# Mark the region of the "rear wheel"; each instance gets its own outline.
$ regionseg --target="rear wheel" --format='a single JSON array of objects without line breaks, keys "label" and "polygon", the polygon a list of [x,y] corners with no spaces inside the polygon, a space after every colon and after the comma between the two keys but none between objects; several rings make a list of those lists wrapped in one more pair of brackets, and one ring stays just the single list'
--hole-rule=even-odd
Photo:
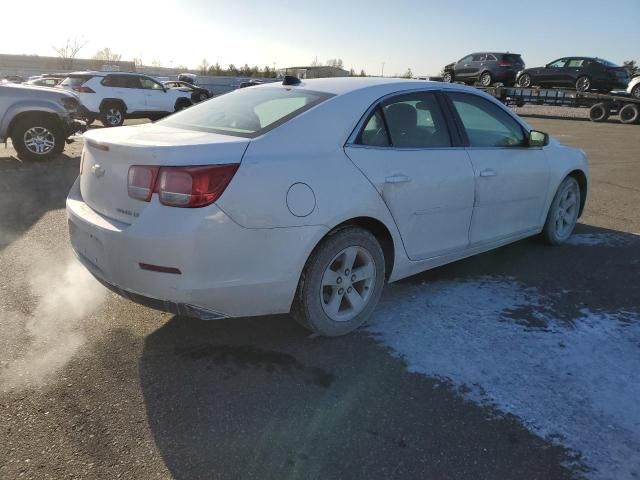
[{"label": "rear wheel", "polygon": [[199,96],[199,101],[204,101],[208,99],[209,98],[207,94],[205,93],[200,93]]},{"label": "rear wheel", "polygon": [[569,176],[563,180],[558,189],[549,210],[543,232],[544,237],[551,245],[559,245],[565,242],[569,238],[575,227],[579,212],[581,199],[580,194],[580,188],[577,180],[573,177]]},{"label": "rear wheel", "polygon": [[177,112],[186,108],[190,107],[192,104],[188,99],[182,98],[183,99],[178,99],[175,105],[175,110],[173,111]]},{"label": "rear wheel", "polygon": [[480,77],[480,84],[484,87],[489,87],[493,84],[493,80],[492,76],[490,72],[484,72]]},{"label": "rear wheel", "polygon": [[590,120],[596,122],[603,122],[607,120],[610,114],[610,111],[608,107],[605,103],[598,103],[593,105],[590,109],[589,114]]},{"label": "rear wheel", "polygon": [[361,326],[370,316],[377,304],[380,297],[385,279],[385,264],[383,251],[379,243],[371,233],[358,227],[346,227],[336,231],[323,240],[309,258],[301,277],[291,313],[296,320],[306,328],[322,336],[338,336],[346,334]]},{"label": "rear wheel", "polygon": [[530,88],[532,85],[532,79],[530,75],[528,74],[525,74],[521,75],[518,81],[518,85],[523,88]]},{"label": "rear wheel", "polygon": [[50,117],[41,115],[29,115],[21,119],[19,119],[12,129],[11,139],[19,158],[26,160],[47,160],[55,157],[63,151],[65,139],[62,126],[54,119]]},{"label": "rear wheel", "polygon": [[638,122],[640,115],[640,110],[638,105],[629,103],[625,105],[620,109],[619,114],[620,119],[621,123],[626,124],[632,124]]},{"label": "rear wheel", "polygon": [[445,71],[447,72],[444,72],[442,81],[446,83],[452,83],[454,79],[453,74],[453,73],[449,71]]},{"label": "rear wheel", "polygon": [[124,123],[125,117],[125,111],[122,105],[118,103],[110,103],[103,106],[101,110],[101,119],[102,124],[106,127],[115,127],[120,126]]},{"label": "rear wheel", "polygon": [[582,92],[588,92],[591,88],[591,84],[590,79],[586,76],[581,76],[576,80],[575,87],[577,91]]}]

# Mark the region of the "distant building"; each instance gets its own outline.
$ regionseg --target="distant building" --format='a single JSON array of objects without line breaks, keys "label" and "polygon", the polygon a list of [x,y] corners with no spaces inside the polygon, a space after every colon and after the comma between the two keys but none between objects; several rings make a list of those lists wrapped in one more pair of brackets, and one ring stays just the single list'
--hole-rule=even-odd
[{"label": "distant building", "polygon": [[303,79],[323,78],[334,77],[346,77],[350,75],[348,71],[338,67],[326,66],[301,66],[297,67],[289,67],[277,70],[278,79],[286,75],[293,76]]},{"label": "distant building", "polygon": [[109,61],[108,63],[101,60],[76,58],[71,62],[67,60],[71,65],[71,69],[64,69],[65,64],[60,58],[55,57],[32,55],[18,55],[0,54],[0,78],[11,75],[17,75],[27,78],[34,75],[38,75],[48,73],[65,73],[69,71],[96,70],[125,71],[137,71],[134,62],[126,61]]}]

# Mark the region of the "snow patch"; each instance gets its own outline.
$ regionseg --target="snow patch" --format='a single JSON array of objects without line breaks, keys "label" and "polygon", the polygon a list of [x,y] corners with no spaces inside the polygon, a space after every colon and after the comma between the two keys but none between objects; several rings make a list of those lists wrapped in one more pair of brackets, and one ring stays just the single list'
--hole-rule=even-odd
[{"label": "snow patch", "polygon": [[[589,476],[594,479],[627,478],[640,473],[640,315],[630,312],[603,313],[582,309],[572,323],[552,318],[548,300],[534,288],[526,288],[511,278],[482,278],[471,281],[443,281],[420,285],[402,284],[390,285],[368,330],[405,361],[410,371],[449,380],[469,399],[517,416],[533,432],[583,454],[582,462],[595,469]],[[546,326],[543,330],[528,328],[513,321],[513,312],[524,309],[544,320]]]},{"label": "snow patch", "polygon": [[636,234],[606,233],[600,234],[573,234],[566,242],[566,244],[576,246],[613,246],[611,247],[628,245],[638,238]]}]

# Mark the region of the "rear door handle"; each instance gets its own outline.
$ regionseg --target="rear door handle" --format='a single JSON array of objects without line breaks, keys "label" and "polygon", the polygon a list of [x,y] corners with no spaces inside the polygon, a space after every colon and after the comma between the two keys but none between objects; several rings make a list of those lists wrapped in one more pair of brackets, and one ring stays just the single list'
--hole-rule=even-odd
[{"label": "rear door handle", "polygon": [[385,178],[385,183],[393,184],[410,182],[411,180],[409,177],[403,174],[395,174],[397,175],[390,176]]},{"label": "rear door handle", "polygon": [[486,169],[481,171],[480,170],[479,176],[482,177],[488,177],[497,176],[497,172],[495,170],[491,169]]}]

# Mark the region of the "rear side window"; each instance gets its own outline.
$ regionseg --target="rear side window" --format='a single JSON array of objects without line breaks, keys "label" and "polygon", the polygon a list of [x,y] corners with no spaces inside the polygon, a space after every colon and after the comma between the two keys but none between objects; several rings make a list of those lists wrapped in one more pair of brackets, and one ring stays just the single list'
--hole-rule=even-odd
[{"label": "rear side window", "polygon": [[400,148],[434,148],[451,147],[451,142],[447,126],[436,97],[434,93],[418,92],[398,96],[383,102],[381,106],[377,108],[366,123],[356,143],[373,146],[390,146]]},{"label": "rear side window", "polygon": [[525,145],[525,135],[523,129],[518,122],[498,106],[487,100],[476,95],[459,93],[447,93],[462,123],[469,141],[469,147],[516,147]]},{"label": "rear side window", "polygon": [[219,96],[179,112],[159,122],[181,128],[239,136],[251,138],[262,134],[280,125],[333,96],[329,93],[290,88],[264,87],[256,87],[236,90],[227,94]]},{"label": "rear side window", "polygon": [[61,83],[62,86],[79,87],[89,80],[94,77],[87,75],[72,75],[64,79]]},{"label": "rear side window", "polygon": [[576,68],[585,66],[585,60],[581,59],[570,59],[567,64],[567,67],[572,68]]}]

